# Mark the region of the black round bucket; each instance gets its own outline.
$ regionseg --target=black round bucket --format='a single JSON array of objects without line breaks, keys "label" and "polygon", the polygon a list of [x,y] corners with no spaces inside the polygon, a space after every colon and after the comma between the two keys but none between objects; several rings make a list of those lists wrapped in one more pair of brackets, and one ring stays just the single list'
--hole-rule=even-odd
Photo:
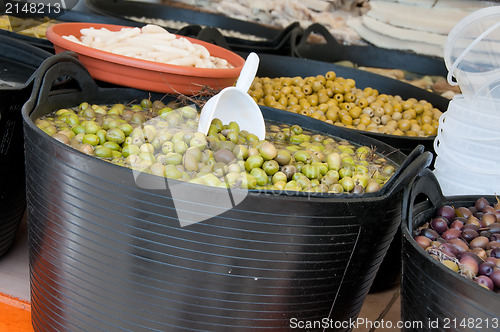
[{"label": "black round bucket", "polygon": [[[435,214],[437,209],[443,205],[462,206],[473,206],[476,200],[482,196],[443,196],[437,180],[431,171],[425,170],[416,178],[405,204],[402,227],[403,239],[403,263],[401,293],[402,320],[410,323],[406,331],[434,331],[438,330],[461,331],[500,331],[500,294],[485,289],[448,268],[433,258],[426,252],[413,240],[412,231],[431,219]],[[484,196],[491,203],[496,202],[496,198],[492,196]],[[428,199],[422,201],[424,197]],[[414,204],[417,199],[418,203]]]},{"label": "black round bucket", "polygon": [[30,97],[32,90],[32,76],[43,61],[48,58],[50,54],[19,41],[6,37],[0,36],[0,70],[2,74],[0,82],[0,168],[2,176],[0,178],[0,257],[4,255],[13,244],[26,207],[24,160],[23,125],[21,113],[21,107]]},{"label": "black round bucket", "polygon": [[[297,322],[327,319],[344,323],[357,317],[376,272],[399,225],[405,188],[419,171],[428,165],[432,157],[420,147],[408,157],[388,145],[319,121],[263,108],[264,117],[269,120],[299,124],[305,128],[346,139],[354,143],[372,145],[402,167],[379,192],[360,195],[348,194],[313,196],[295,192],[283,194],[215,188],[160,178],[144,172],[135,180],[133,170],[85,155],[56,141],[37,128],[33,120],[58,108],[74,106],[84,101],[91,103],[128,102],[150,96],[148,92],[130,89],[97,87],[81,64],[69,55],[61,54],[49,59],[50,69],[40,72],[36,82],[38,88],[23,108],[27,156],[26,160],[32,320],[35,330],[177,330],[204,331],[273,329],[287,331]],[[66,74],[79,82],[77,90],[50,92],[51,82]],[[186,221],[200,220],[205,220],[186,226]],[[345,323],[337,330],[348,330]],[[185,188],[180,194],[177,186]]]}]

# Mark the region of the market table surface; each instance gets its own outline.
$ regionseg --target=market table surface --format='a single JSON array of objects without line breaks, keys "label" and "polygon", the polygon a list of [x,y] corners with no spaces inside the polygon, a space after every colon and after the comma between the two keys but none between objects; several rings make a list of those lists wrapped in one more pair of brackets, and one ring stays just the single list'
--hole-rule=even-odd
[{"label": "market table surface", "polygon": [[[31,308],[29,301],[30,294],[29,285],[29,256],[26,222],[26,217],[22,222],[14,245],[11,249],[4,257],[0,258],[0,332],[16,332],[33,331],[30,318]],[[366,323],[359,326],[353,330],[354,332],[377,331],[390,330],[388,329],[378,329],[370,327],[383,320],[386,322],[390,321],[395,326],[396,322],[400,320],[400,288],[398,284],[397,286],[377,293],[370,293],[367,297],[361,311],[359,318],[363,318]],[[393,328],[389,331],[398,331],[399,329]]]}]

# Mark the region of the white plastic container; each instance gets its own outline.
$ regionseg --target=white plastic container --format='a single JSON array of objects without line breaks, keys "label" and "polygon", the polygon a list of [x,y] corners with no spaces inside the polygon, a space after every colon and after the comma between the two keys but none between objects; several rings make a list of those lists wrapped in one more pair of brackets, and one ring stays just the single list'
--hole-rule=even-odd
[{"label": "white plastic container", "polygon": [[438,156],[435,161],[435,168],[433,172],[438,180],[444,196],[463,195],[494,195],[500,193],[500,176],[494,176],[478,172],[474,172],[457,166],[452,160]]},{"label": "white plastic container", "polygon": [[[457,167],[474,172],[482,173],[486,175],[500,176],[500,160],[497,156],[477,153],[467,152],[463,150],[458,146],[451,146],[442,144],[435,146],[435,150],[436,154],[443,159],[449,160],[452,163],[453,167]],[[437,170],[437,165],[434,166]]]},{"label": "white plastic container", "polygon": [[471,120],[458,115],[452,109],[448,109],[439,119],[439,123],[438,132],[443,132],[453,136],[460,137],[476,141],[487,142],[496,142],[500,145],[500,127],[496,127],[490,128],[487,124],[483,124],[481,119],[477,124],[471,124]]},{"label": "white plastic container", "polygon": [[500,128],[500,103],[495,103],[490,99],[482,97],[475,100],[474,103],[464,98],[464,96],[459,94],[460,95],[455,95],[449,104],[446,114],[450,114],[450,112],[457,117],[471,125],[482,126],[495,129]]},{"label": "white plastic container", "polygon": [[[500,81],[500,6],[491,6],[476,11],[462,19],[450,32],[444,46],[444,61],[449,71],[448,80],[453,85],[459,85],[465,98],[470,100],[482,96],[488,96],[491,98],[500,100],[500,89],[496,88]],[[455,77],[456,81],[451,78]]]},{"label": "white plastic container", "polygon": [[460,195],[492,195],[500,193],[500,6],[492,6],[477,11],[467,16],[456,25],[448,35],[444,48],[444,60],[449,71],[448,80],[450,84],[460,86],[463,95],[455,96],[449,104],[448,109],[440,118],[438,131],[434,144],[434,149],[437,155],[434,165],[434,172],[445,196]]}]

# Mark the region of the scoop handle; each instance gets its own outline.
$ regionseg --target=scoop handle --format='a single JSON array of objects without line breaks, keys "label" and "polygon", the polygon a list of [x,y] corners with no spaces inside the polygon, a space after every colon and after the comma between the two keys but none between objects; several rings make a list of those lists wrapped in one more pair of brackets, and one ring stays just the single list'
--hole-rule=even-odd
[{"label": "scoop handle", "polygon": [[256,75],[260,60],[257,54],[252,51],[248,56],[244,64],[239,76],[236,84],[236,88],[246,93],[249,89]]}]

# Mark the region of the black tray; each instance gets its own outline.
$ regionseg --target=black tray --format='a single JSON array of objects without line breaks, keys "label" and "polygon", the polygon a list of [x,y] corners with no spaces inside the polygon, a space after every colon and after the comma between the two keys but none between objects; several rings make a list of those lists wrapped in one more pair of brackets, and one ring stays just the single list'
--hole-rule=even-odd
[{"label": "black tray", "polygon": [[48,58],[51,54],[30,45],[8,37],[0,36],[0,82],[0,169],[1,173],[0,182],[0,256],[4,255],[12,245],[26,207],[25,192],[24,151],[21,109],[22,105],[29,99],[32,87],[33,74],[44,60]]},{"label": "black tray", "polygon": [[433,258],[417,244],[412,235],[413,230],[430,220],[435,214],[437,209],[443,205],[462,206],[473,206],[477,199],[484,197],[491,203],[498,201],[495,196],[466,195],[452,196],[443,196],[438,182],[432,171],[425,170],[414,180],[404,204],[402,227],[403,241],[403,263],[401,293],[401,300],[402,320],[409,322],[422,322],[423,326],[405,329],[407,331],[434,331],[438,330],[461,331],[500,331],[500,294],[485,289],[448,268]]},{"label": "black tray", "polygon": [[196,37],[198,33],[202,30],[202,26],[236,31],[242,33],[264,38],[265,40],[256,41],[243,38],[225,36],[230,49],[237,51],[258,52],[291,55],[291,43],[292,31],[294,35],[300,35],[302,30],[298,23],[293,23],[284,29],[279,29],[255,23],[235,19],[222,15],[197,11],[165,5],[161,5],[136,1],[116,0],[86,0],[87,7],[102,15],[124,19],[131,16],[153,18],[186,22],[185,29],[179,28],[166,27],[170,32],[182,34],[189,30],[189,35]]},{"label": "black tray", "polygon": [[[93,13],[86,13],[74,10],[70,10],[60,16],[55,14],[52,12],[41,12],[32,16],[33,18],[46,16],[64,22],[88,22],[95,23],[112,24],[128,26],[142,26],[143,24],[128,20],[125,20],[113,17],[100,15]],[[19,33],[0,29],[0,36],[5,36],[19,40],[42,49],[53,54],[55,53],[53,45],[50,40],[23,35]]]},{"label": "black tray", "polygon": [[[328,194],[312,197],[305,193],[251,192],[241,200],[244,191],[232,191],[233,198],[241,203],[224,210],[228,190],[186,183],[185,197],[173,197],[172,192],[182,182],[174,180],[162,181],[166,186],[160,190],[158,177],[143,172],[137,182],[133,171],[86,155],[51,138],[33,124],[34,119],[55,109],[82,103],[111,103],[138,100],[149,95],[146,91],[118,88],[103,89],[96,86],[83,66],[66,54],[59,54],[48,60],[37,78],[33,94],[23,109],[27,155],[28,229],[30,243],[32,318],[35,329],[45,330],[54,325],[63,330],[72,330],[75,326],[88,330],[102,329],[208,330],[264,330],[289,331],[290,319],[315,320],[329,317],[334,321],[347,321],[357,316],[381,261],[400,222],[403,193],[416,174],[430,163],[431,155],[420,146],[408,157],[382,142],[317,120],[282,111],[261,107],[264,117],[268,120],[298,124],[305,128],[346,139],[355,143],[376,146],[401,167],[395,175],[379,192],[364,194]],[[55,93],[51,91],[52,82],[62,75],[69,76],[78,82],[77,88]],[[190,217],[211,214],[207,220],[181,228],[177,203],[182,203],[181,210]]]},{"label": "black tray", "polygon": [[[378,89],[382,93],[394,95],[400,95],[404,100],[413,97],[419,100],[424,99],[431,103],[443,112],[447,110],[448,106],[449,100],[436,94],[430,92],[400,81],[379,75],[356,69],[342,66],[327,62],[269,54],[259,54],[260,60],[257,76],[279,77],[284,76],[289,77],[298,76],[306,77],[320,74],[324,75],[327,71],[331,70],[335,71],[338,76],[355,79],[357,88],[371,87]],[[394,147],[407,154],[411,152],[416,146],[421,144],[429,151],[434,152],[433,143],[435,136],[421,137],[413,137],[392,135],[349,129],[350,130],[363,134],[384,142]],[[245,59],[248,53],[240,53]]]},{"label": "black tray", "polygon": [[[325,27],[320,24],[312,24],[300,34],[293,34],[291,42],[292,51],[292,55],[297,57],[330,62],[336,62],[346,60],[350,61],[357,65],[384,68],[406,70],[413,73],[425,75],[437,75],[446,77],[448,72],[444,62],[443,58],[421,55],[410,52],[395,50],[383,49],[370,44],[365,46],[355,45],[344,45],[339,43],[329,32]],[[320,34],[324,39],[325,43],[316,43],[310,42],[308,38],[312,34]]]}]

